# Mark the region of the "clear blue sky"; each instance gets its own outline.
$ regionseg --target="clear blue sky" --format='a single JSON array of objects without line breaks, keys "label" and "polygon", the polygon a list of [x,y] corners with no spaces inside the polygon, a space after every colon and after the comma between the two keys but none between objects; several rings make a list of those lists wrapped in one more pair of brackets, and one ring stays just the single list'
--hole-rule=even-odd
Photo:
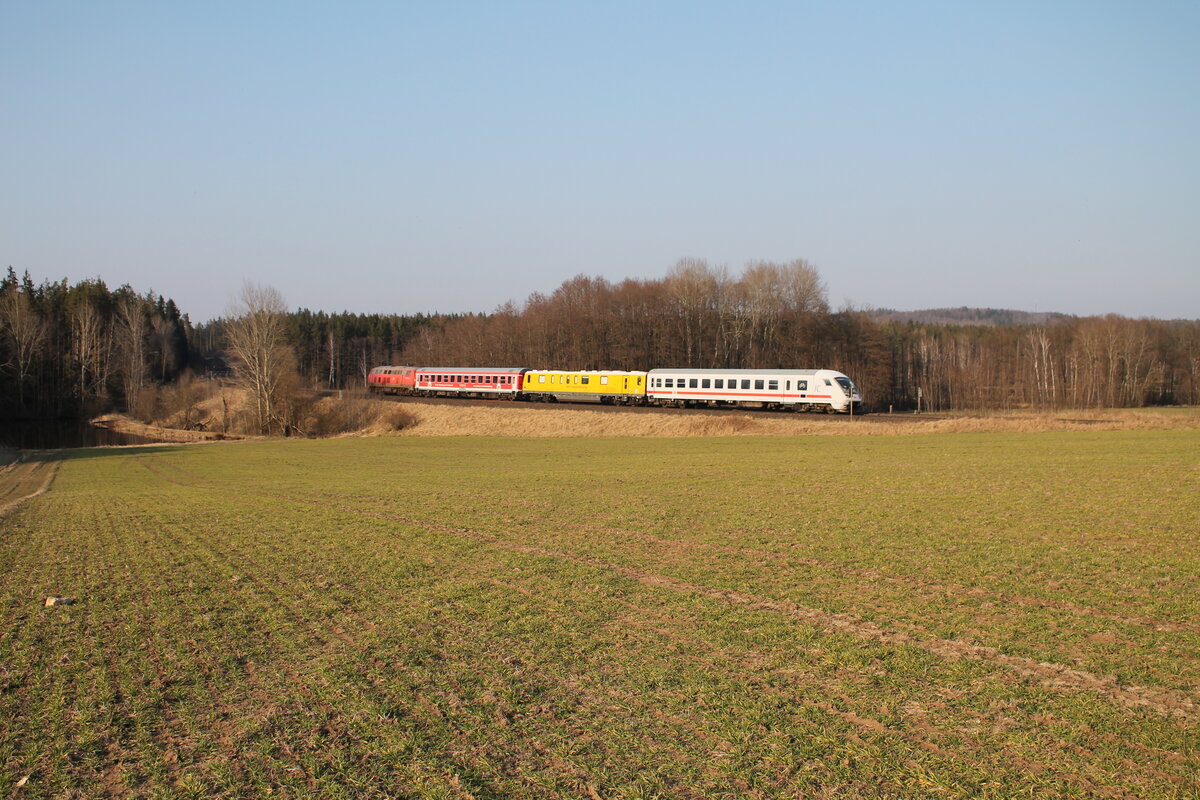
[{"label": "clear blue sky", "polygon": [[658,278],[681,256],[702,257],[738,270],[746,260],[807,258],[820,269],[834,305],[916,308],[963,305],[1163,317],[1200,317],[1200,2],[691,2],[279,2],[74,2],[0,0],[0,262],[43,279],[96,277],[170,295],[198,322],[223,313],[245,278],[276,287],[292,306],[337,311],[488,311],[579,274]]}]

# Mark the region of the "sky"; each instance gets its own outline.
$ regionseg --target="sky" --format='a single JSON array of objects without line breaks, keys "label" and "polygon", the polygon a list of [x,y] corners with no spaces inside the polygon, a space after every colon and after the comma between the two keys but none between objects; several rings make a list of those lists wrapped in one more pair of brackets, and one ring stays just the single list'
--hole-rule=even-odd
[{"label": "sky", "polygon": [[1170,318],[1200,318],[1200,2],[1034,0],[959,2],[455,2],[79,2],[0,0],[0,264],[43,280],[95,278],[173,297],[195,323],[225,314],[245,281],[274,287],[297,309],[397,313],[489,311],[584,274],[613,280],[662,278],[681,257],[702,258],[738,273],[748,261],[806,259],[818,268],[834,307],[914,309],[963,306]]}]

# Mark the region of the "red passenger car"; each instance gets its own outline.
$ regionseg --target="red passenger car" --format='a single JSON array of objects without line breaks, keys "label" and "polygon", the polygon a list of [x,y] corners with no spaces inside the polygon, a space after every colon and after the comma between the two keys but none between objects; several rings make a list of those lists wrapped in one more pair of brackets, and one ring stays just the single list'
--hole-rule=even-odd
[{"label": "red passenger car", "polygon": [[415,381],[415,392],[422,395],[495,396],[515,398],[522,391],[525,368],[503,368],[485,367],[473,368],[451,367],[421,367],[416,370]]},{"label": "red passenger car", "polygon": [[399,393],[410,394],[414,391],[416,368],[405,366],[380,366],[372,369],[368,376],[367,387],[369,392],[395,394]]}]

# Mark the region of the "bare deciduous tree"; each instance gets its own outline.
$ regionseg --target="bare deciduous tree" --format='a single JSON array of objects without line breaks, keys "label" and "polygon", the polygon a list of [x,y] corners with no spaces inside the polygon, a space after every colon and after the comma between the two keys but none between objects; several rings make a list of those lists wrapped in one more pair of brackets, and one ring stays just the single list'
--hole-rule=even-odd
[{"label": "bare deciduous tree", "polygon": [[115,308],[114,325],[116,329],[116,349],[126,408],[133,409],[147,377],[146,353],[146,340],[147,322],[143,301],[131,292],[121,297]]},{"label": "bare deciduous tree", "polygon": [[75,366],[78,371],[78,391],[81,401],[104,394],[107,375],[107,338],[104,318],[89,299],[83,297],[73,311],[71,317]]},{"label": "bare deciduous tree", "polygon": [[46,334],[46,322],[32,307],[27,295],[14,283],[0,298],[0,327],[9,344],[10,364],[17,382],[19,409],[25,411],[25,387],[34,364],[42,351]]},{"label": "bare deciduous tree", "polygon": [[293,356],[286,343],[285,328],[287,309],[282,295],[274,288],[246,282],[237,298],[228,332],[230,354],[233,360],[235,376],[255,399],[259,432],[268,433],[274,424],[286,431],[288,425],[285,400],[282,391],[291,373]]},{"label": "bare deciduous tree", "polygon": [[699,366],[698,361],[704,349],[703,341],[716,296],[716,277],[705,259],[685,258],[679,260],[666,275],[666,286],[683,330],[685,366]]}]

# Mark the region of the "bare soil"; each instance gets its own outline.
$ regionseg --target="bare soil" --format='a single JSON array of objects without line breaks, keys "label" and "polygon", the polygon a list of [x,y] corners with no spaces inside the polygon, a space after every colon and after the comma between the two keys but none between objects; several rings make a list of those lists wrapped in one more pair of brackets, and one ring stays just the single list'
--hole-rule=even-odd
[{"label": "bare soil", "polygon": [[247,438],[239,435],[200,430],[185,430],[159,425],[151,425],[140,422],[122,414],[109,414],[90,420],[93,425],[117,432],[173,443],[187,443]]}]

